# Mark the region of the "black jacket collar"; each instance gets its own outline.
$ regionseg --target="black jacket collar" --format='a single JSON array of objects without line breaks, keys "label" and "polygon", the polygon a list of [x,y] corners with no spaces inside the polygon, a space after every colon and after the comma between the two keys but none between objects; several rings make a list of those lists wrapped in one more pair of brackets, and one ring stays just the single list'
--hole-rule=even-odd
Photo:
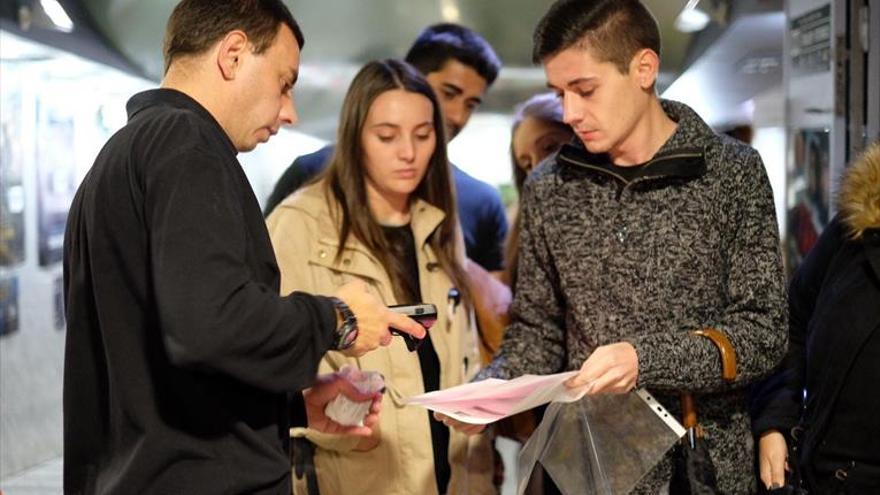
[{"label": "black jacket collar", "polygon": [[677,129],[651,160],[640,166],[642,170],[637,178],[628,178],[617,173],[608,156],[604,154],[599,155],[588,152],[580,141],[576,139],[561,149],[557,158],[561,164],[572,166],[610,177],[626,186],[636,182],[664,179],[693,179],[705,175],[707,168],[705,158],[705,148],[716,136],[709,126],[688,106],[674,101],[660,99],[663,109],[670,118],[677,123]]},{"label": "black jacket collar", "polygon": [[647,162],[639,166],[640,172],[637,176],[631,178],[619,173],[618,168],[611,163],[607,155],[598,155],[590,153],[581,146],[570,144],[566,144],[559,152],[558,159],[560,163],[611,177],[625,186],[637,182],[664,179],[694,179],[705,175],[707,169],[703,149],[694,147],[663,151],[660,152]]},{"label": "black jacket collar", "polygon": [[162,106],[184,110],[192,112],[202,119],[216,130],[221,139],[228,147],[230,152],[234,154],[239,153],[222,127],[208,110],[190,96],[177,90],[165,88],[159,88],[142,92],[135,95],[128,101],[126,106],[129,122],[141,111],[149,108]]}]

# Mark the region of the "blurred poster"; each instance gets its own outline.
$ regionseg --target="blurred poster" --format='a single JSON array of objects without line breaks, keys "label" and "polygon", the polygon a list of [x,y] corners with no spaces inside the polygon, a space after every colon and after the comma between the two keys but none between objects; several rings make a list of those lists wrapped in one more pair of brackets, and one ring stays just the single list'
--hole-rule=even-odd
[{"label": "blurred poster", "polygon": [[791,66],[794,73],[798,75],[829,71],[831,67],[831,46],[832,32],[830,3],[794,18],[790,22],[790,42],[789,55],[791,59]]},{"label": "blurred poster", "polygon": [[807,129],[798,131],[793,135],[794,159],[788,172],[787,189],[787,204],[791,206],[787,214],[786,261],[789,274],[793,272],[813,246],[829,220],[830,205],[830,165],[829,132],[824,129]]},{"label": "blurred poster", "polygon": [[25,226],[24,219],[25,205],[24,188],[22,184],[23,159],[22,138],[22,96],[16,87],[4,88],[1,105],[0,120],[0,266],[9,267],[23,262],[25,258]]},{"label": "blurred poster", "polygon": [[19,328],[18,285],[18,280],[16,277],[0,278],[0,337],[16,332]]},{"label": "blurred poster", "polygon": [[48,266],[61,261],[63,252],[63,240],[68,211],[76,190],[76,165],[74,157],[74,121],[72,115],[62,110],[63,101],[55,103],[51,100],[41,99],[38,103],[38,117],[36,139],[38,226],[38,257],[40,266]]}]

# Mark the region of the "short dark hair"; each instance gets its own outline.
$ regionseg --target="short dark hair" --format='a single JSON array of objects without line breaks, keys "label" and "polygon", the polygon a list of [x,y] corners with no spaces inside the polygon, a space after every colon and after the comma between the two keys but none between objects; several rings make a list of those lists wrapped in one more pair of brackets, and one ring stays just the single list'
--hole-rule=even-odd
[{"label": "short dark hair", "polygon": [[491,86],[497,77],[501,67],[501,62],[490,44],[476,32],[460,25],[449,23],[438,23],[425,28],[418,36],[405,57],[405,61],[417,68],[421,73],[426,75],[440,70],[448,60],[454,59],[474,69],[486,82],[487,86]]},{"label": "short dark hair", "polygon": [[291,13],[281,0],[183,0],[174,9],[167,24],[163,47],[166,73],[174,58],[181,56],[201,54],[231,31],[238,29],[244,32],[254,47],[254,53],[261,54],[271,46],[281,26],[286,25],[291,29],[301,50],[304,44],[302,31]]},{"label": "short dark hair", "polygon": [[660,55],[661,41],[659,29],[656,20],[647,8],[638,0],[560,0],[553,4],[538,24],[533,35],[533,62],[539,63],[561,51],[576,45],[589,47],[599,60],[614,63],[621,73],[628,73],[631,60],[639,50],[647,48]]}]

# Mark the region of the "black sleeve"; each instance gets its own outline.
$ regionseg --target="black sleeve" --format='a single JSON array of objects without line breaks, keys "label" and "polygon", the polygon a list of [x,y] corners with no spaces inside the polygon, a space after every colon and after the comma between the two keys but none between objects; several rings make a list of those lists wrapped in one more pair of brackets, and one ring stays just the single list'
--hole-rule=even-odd
[{"label": "black sleeve", "polygon": [[750,405],[753,432],[756,436],[773,429],[786,433],[799,422],[803,406],[807,359],[806,343],[808,336],[808,326],[830,263],[842,246],[845,235],[842,223],[836,217],[828,226],[792,278],[789,288],[789,347],[784,360],[778,369],[771,376],[755,385],[751,391]]},{"label": "black sleeve", "polygon": [[308,427],[308,418],[303,395],[301,391],[297,391],[288,395],[289,413],[289,427]]},{"label": "black sleeve", "polygon": [[253,260],[268,236],[258,236],[263,225],[248,225],[242,207],[242,179],[236,175],[236,164],[207,150],[186,148],[156,163],[146,178],[145,219],[148,225],[152,276],[160,330],[169,356],[173,363],[231,376],[240,381],[268,391],[281,392],[306,388],[313,381],[321,358],[332,345],[335,323],[335,312],[329,299],[298,293],[281,298],[275,287],[259,282]]}]

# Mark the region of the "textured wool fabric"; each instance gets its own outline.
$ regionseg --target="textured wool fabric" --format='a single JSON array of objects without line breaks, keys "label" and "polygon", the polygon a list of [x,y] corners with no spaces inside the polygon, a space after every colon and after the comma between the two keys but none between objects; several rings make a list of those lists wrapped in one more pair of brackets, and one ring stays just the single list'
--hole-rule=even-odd
[{"label": "textured wool fabric", "polygon": [[[686,105],[662,100],[663,109],[678,124],[676,131],[634,180],[614,173],[604,156],[589,154],[580,144],[567,146],[536,170],[527,181],[522,204],[522,229],[518,279],[511,311],[512,320],[498,354],[481,376],[509,378],[528,373],[549,373],[578,369],[595,348],[625,340],[637,350],[639,365],[638,387],[646,387],[673,413],[680,416],[679,393],[684,390],[694,392],[701,421],[724,493],[748,493],[753,489],[752,448],[745,387],[769,372],[780,360],[786,347],[785,291],[772,191],[758,152],[743,143],[716,134]],[[727,335],[737,353],[738,377],[734,384],[723,383],[719,353],[710,340],[689,335],[691,331],[710,326]],[[669,479],[670,465],[668,457],[639,486],[635,493],[654,493]]]}]

